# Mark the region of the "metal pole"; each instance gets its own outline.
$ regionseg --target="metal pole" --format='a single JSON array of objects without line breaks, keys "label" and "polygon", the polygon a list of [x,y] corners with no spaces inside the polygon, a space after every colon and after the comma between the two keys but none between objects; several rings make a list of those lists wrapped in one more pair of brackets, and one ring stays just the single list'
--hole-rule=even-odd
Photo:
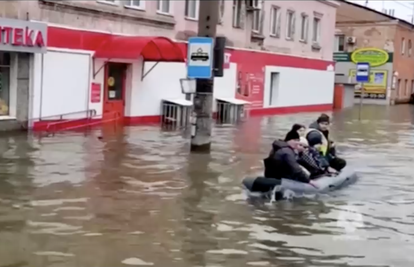
[{"label": "metal pole", "polygon": [[360,91],[361,90],[360,95],[360,99],[359,114],[359,120],[361,120],[361,116],[363,103],[364,93],[364,83],[361,83],[361,87]]},{"label": "metal pole", "polygon": [[[195,132],[191,140],[191,152],[204,152],[209,153],[211,145],[212,121],[213,96],[214,82],[214,78],[209,79],[197,79],[196,84],[196,93],[194,97],[194,111],[196,115]],[[220,0],[200,0],[199,3],[198,36],[214,38],[216,37],[216,33],[218,21],[219,5]]]}]

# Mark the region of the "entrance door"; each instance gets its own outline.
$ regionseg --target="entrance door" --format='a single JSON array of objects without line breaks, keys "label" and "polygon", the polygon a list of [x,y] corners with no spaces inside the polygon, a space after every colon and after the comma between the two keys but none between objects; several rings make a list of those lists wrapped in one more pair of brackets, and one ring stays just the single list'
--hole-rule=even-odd
[{"label": "entrance door", "polygon": [[113,119],[117,118],[121,121],[123,121],[125,105],[125,90],[126,76],[127,64],[122,63],[118,63],[108,62],[105,67],[105,87],[103,111],[103,119],[106,121],[110,121]]}]

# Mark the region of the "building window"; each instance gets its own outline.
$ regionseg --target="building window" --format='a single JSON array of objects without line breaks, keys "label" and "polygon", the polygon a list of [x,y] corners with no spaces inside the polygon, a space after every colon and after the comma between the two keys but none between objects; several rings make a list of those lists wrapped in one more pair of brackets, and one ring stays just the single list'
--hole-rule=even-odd
[{"label": "building window", "polygon": [[411,80],[411,93],[414,93],[414,80]]},{"label": "building window", "polygon": [[119,4],[117,0],[97,0],[98,3],[108,4],[113,5],[117,5]]},{"label": "building window", "polygon": [[410,90],[408,80],[407,78],[405,81],[405,89],[404,87],[405,91],[404,94],[406,97],[410,95]]},{"label": "building window", "polygon": [[308,38],[308,15],[306,14],[302,14],[301,17],[301,38],[300,36],[301,41],[307,42]]},{"label": "building window", "polygon": [[237,0],[233,0],[233,27],[236,28],[242,28],[242,1]]},{"label": "building window", "polygon": [[185,0],[185,17],[193,19],[198,19],[198,18],[199,0]]},{"label": "building window", "polygon": [[256,9],[253,13],[253,19],[252,30],[257,33],[261,32],[262,17],[261,2],[258,0],[254,0],[253,3],[253,4]]},{"label": "building window", "polygon": [[221,0],[220,2],[219,11],[219,23],[223,23],[224,14],[225,10],[225,0]]},{"label": "building window", "polygon": [[126,3],[127,3],[126,6],[136,8],[144,9],[145,7],[145,1],[143,0],[127,0]]},{"label": "building window", "polygon": [[10,53],[4,52],[0,52],[0,116],[5,116],[9,115],[10,95]]},{"label": "building window", "polygon": [[271,9],[270,30],[270,34],[271,36],[279,38],[280,36],[281,17],[281,12],[279,7],[273,6]]},{"label": "building window", "polygon": [[289,39],[294,39],[295,27],[295,12],[290,10],[288,10],[287,12],[287,16],[286,33],[286,38]]},{"label": "building window", "polygon": [[157,11],[160,13],[171,14],[171,4],[170,0],[158,0]]},{"label": "building window", "polygon": [[408,40],[408,53],[410,57],[412,54],[412,41],[410,40]]},{"label": "building window", "polygon": [[336,35],[335,37],[334,48],[334,52],[344,52],[345,50],[345,35]]},{"label": "building window", "polygon": [[321,24],[321,18],[319,17],[314,17],[313,22],[313,32],[312,41],[315,43],[320,43]]},{"label": "building window", "polygon": [[405,53],[405,40],[406,39],[402,38],[401,47],[401,54],[404,55]]}]

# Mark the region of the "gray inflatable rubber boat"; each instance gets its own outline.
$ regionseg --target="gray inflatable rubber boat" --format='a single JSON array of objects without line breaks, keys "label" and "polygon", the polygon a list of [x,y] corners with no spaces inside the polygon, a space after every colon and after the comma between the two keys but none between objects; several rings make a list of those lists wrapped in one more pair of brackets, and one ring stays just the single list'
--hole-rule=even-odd
[{"label": "gray inflatable rubber boat", "polygon": [[[304,183],[289,179],[280,179],[260,177],[246,177],[242,182],[243,186],[250,192],[267,193],[274,191],[282,192],[289,190],[297,194],[315,194],[324,193],[340,189],[356,182],[358,178],[357,174],[352,170],[346,168],[337,175],[331,176],[323,176],[315,179],[310,183]],[[277,190],[274,188],[277,187]]]}]

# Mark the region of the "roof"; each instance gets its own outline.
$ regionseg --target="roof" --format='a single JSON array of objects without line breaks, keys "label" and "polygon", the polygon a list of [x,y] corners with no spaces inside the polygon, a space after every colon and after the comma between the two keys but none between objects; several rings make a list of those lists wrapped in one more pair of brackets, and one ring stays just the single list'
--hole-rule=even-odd
[{"label": "roof", "polygon": [[393,20],[406,25],[410,27],[414,27],[414,25],[406,21],[390,15],[384,13],[370,8],[363,5],[361,5],[345,0],[337,0],[341,3],[344,3],[355,7],[358,8],[363,9],[367,11],[375,13],[389,19],[389,20]]}]

